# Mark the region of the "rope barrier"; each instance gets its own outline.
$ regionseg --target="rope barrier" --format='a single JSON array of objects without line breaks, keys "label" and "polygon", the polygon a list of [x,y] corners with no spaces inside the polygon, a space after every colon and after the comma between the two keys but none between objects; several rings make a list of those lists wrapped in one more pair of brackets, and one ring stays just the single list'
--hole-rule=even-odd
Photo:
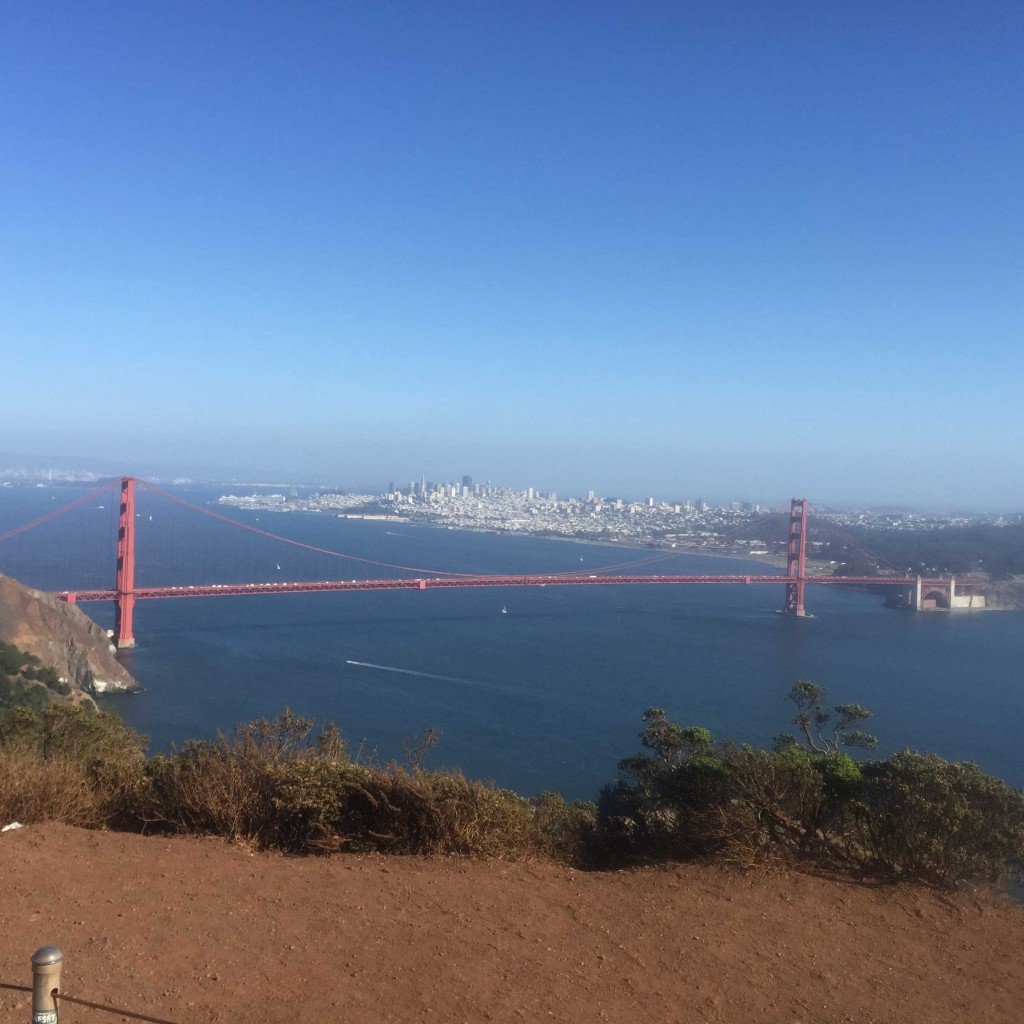
[{"label": "rope barrier", "polygon": [[55,1002],[67,1002],[141,1021],[151,1024],[175,1024],[164,1019],[136,1013],[122,1009],[69,996],[55,989],[50,993]]},{"label": "rope barrier", "polygon": [[[51,991],[50,996],[56,1002],[67,1002],[141,1021],[151,1024],[175,1024],[164,1019],[136,1013],[119,1008],[70,996],[56,988]],[[33,992],[33,987],[0,982],[0,989],[29,993]]]}]

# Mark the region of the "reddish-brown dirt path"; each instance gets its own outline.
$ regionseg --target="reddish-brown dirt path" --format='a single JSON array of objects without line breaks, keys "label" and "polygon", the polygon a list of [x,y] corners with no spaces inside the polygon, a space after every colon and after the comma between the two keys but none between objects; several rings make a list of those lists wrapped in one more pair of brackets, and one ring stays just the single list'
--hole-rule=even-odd
[{"label": "reddish-brown dirt path", "polygon": [[[554,865],[346,856],[298,859],[253,853],[217,840],[149,838],[46,825],[0,834],[0,981],[27,983],[29,955],[41,944],[59,944],[66,956],[65,988],[69,993],[180,1022],[234,1021],[258,1024],[307,1020],[371,1023],[391,1021],[518,1022],[832,1022],[1018,1022],[1024,1018],[1024,911],[1015,906],[906,888],[872,888],[791,873],[745,875],[694,866],[600,874],[579,873]],[[0,1021],[28,1021],[28,997],[0,990]],[[67,1005],[61,1024],[117,1020],[111,1016]]]}]

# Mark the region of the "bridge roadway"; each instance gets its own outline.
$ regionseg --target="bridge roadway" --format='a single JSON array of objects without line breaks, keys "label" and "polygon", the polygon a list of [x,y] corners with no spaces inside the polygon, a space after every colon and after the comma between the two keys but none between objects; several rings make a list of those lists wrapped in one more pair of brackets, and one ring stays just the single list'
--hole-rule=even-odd
[{"label": "bridge roadway", "polygon": [[[299,593],[386,590],[416,590],[495,587],[578,586],[679,584],[766,584],[783,585],[800,583],[799,578],[780,575],[625,575],[614,576],[569,574],[565,575],[487,575],[445,578],[412,578],[284,582],[135,588],[133,593],[136,600],[250,595],[277,593]],[[875,585],[907,587],[915,585],[917,577],[869,577],[805,576],[802,583],[823,585]],[[83,590],[56,593],[58,597],[70,602],[114,600],[118,595],[117,590]],[[924,585],[944,585],[948,580],[921,580]]]}]

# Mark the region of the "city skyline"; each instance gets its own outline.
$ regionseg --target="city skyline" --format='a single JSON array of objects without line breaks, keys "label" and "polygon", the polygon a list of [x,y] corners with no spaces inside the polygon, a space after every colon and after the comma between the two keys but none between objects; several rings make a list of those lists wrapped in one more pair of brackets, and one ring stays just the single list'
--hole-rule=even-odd
[{"label": "city skyline", "polygon": [[130,471],[159,464],[193,476],[229,472],[349,482],[354,487],[486,467],[492,478],[568,492],[732,495],[766,502],[804,493],[825,501],[1005,509],[1024,508],[1024,482],[1014,470],[1024,436],[1019,410],[1024,364],[1024,218],[1019,5],[983,1],[971,8],[906,0],[879,9],[728,2],[709,9],[657,2],[636,7],[548,5],[355,8],[333,5],[5,5],[0,13],[0,121],[8,152],[0,185],[6,227],[0,243],[0,338],[6,385],[0,445],[28,457],[65,452]]},{"label": "city skyline", "polygon": [[[133,471],[132,475],[151,476],[154,481],[173,484],[263,488],[290,487],[369,496],[384,496],[394,492],[424,496],[421,484],[429,494],[461,492],[468,479],[470,496],[483,492],[527,496],[540,500],[617,502],[628,504],[655,503],[688,507],[748,511],[771,507],[786,508],[795,494],[749,495],[736,489],[719,492],[702,489],[697,483],[685,488],[668,489],[656,483],[639,492],[588,487],[577,490],[550,486],[538,474],[528,477],[543,486],[506,481],[485,476],[476,480],[471,473],[434,477],[422,472],[417,480],[398,480],[378,474],[374,480],[356,482],[307,477],[284,473],[271,477],[228,470],[181,474],[181,467],[149,466],[143,474]],[[124,476],[123,467],[80,459],[57,457],[35,461],[0,451],[0,483],[91,483]],[[841,500],[799,492],[821,508],[882,512],[894,510],[923,514],[1020,515],[1021,509],[1010,506],[972,504],[968,501],[943,503],[873,502],[859,499]]]}]

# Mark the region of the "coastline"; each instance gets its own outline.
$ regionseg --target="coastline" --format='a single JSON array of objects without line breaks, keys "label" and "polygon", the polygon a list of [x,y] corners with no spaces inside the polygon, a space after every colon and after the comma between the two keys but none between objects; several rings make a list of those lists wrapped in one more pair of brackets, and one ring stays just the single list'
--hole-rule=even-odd
[{"label": "coastline", "polygon": [[[385,523],[392,525],[399,524],[428,529],[506,537],[516,537],[635,551],[662,552],[667,556],[682,555],[749,561],[775,568],[784,568],[787,562],[785,556],[757,555],[741,552],[732,553],[694,549],[678,549],[654,543],[631,540],[607,540],[525,531],[519,531],[449,524],[405,517],[391,514],[365,514],[331,513],[325,510],[311,509],[287,509],[267,508],[258,510],[267,513],[335,518],[343,520]],[[819,569],[826,569],[828,564],[808,559],[807,564]],[[238,511],[255,511],[241,509],[236,506]]]},{"label": "coastline", "polygon": [[[745,561],[778,569],[786,566],[786,558],[782,555],[754,555],[744,552],[733,553],[696,549],[667,547],[661,544],[631,540],[608,540],[523,531],[518,531],[450,524],[408,518],[403,516],[364,514],[339,514],[335,515],[314,509],[264,509],[263,512],[293,515],[326,516],[343,520],[384,523],[391,525],[399,524],[435,530],[516,538],[524,538],[632,551],[661,553],[668,557],[675,555]],[[830,563],[807,559],[807,566],[824,574],[828,572]]]},{"label": "coastline", "polygon": [[[660,544],[642,543],[634,541],[615,541],[527,532],[461,526],[402,519],[408,525],[456,532],[486,534],[494,536],[519,537],[541,540],[644,552],[662,552],[666,557],[675,555],[747,561],[776,568],[786,568],[785,556],[755,555],[741,552],[731,553],[698,549],[681,549],[669,547]],[[829,563],[807,559],[807,566],[827,571]]]}]

